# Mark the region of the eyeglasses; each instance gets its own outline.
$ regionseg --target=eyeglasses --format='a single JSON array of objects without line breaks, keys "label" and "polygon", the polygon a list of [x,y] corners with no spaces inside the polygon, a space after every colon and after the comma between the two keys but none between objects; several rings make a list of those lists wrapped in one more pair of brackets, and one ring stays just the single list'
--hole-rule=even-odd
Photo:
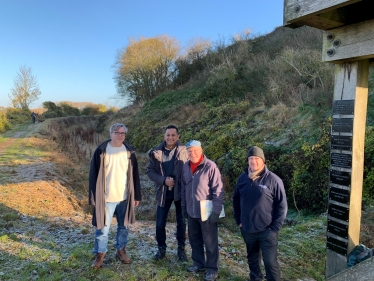
[{"label": "eyeglasses", "polygon": [[124,136],[127,134],[124,132],[114,132],[116,136]]}]

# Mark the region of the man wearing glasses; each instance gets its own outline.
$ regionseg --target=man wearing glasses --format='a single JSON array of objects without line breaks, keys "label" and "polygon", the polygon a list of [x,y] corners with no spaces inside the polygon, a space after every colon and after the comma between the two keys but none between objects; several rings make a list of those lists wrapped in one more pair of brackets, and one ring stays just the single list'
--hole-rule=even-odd
[{"label": "man wearing glasses", "polygon": [[92,268],[97,269],[101,268],[107,251],[108,237],[113,216],[115,213],[117,222],[116,241],[115,247],[117,248],[116,256],[122,263],[129,264],[130,260],[127,255],[126,250],[128,231],[128,225],[135,222],[135,216],[134,207],[138,206],[141,200],[140,181],[137,161],[134,148],[124,142],[126,134],[128,130],[123,123],[115,123],[110,128],[110,138],[99,145],[95,151],[91,161],[89,176],[89,205],[94,206],[93,212],[92,223],[96,228],[93,253],[95,254],[95,259],[92,264]]}]

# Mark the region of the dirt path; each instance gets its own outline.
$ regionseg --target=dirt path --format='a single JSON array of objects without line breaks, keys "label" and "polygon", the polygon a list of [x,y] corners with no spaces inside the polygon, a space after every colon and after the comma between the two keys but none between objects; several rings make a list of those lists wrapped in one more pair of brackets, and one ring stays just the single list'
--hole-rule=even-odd
[{"label": "dirt path", "polygon": [[0,143],[0,154],[2,154],[6,149],[6,148],[10,146],[14,140],[15,139],[21,137],[19,136],[24,136],[28,137],[29,136],[33,133],[38,131],[40,127],[41,123],[37,124],[30,124],[26,130],[12,132],[9,139],[2,143]]}]

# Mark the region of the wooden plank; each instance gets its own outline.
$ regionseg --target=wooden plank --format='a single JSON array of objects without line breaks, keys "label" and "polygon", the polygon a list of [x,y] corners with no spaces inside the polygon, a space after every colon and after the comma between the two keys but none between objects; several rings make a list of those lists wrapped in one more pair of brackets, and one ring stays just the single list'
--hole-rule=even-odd
[{"label": "wooden plank", "polygon": [[303,26],[308,26],[316,28],[323,30],[327,30],[339,27],[344,25],[344,23],[339,21],[330,20],[330,19],[312,15],[310,16],[306,16],[302,18],[299,18],[297,22],[285,25],[288,27],[295,28]]},{"label": "wooden plank", "polygon": [[[363,183],[364,155],[364,147],[366,120],[368,93],[369,59],[357,61],[336,64],[335,75],[334,100],[354,100],[354,113],[352,139],[352,155],[351,176],[350,193],[349,208],[348,231],[348,240],[347,253],[349,254],[359,242],[361,215],[362,187]],[[346,269],[347,257],[329,249],[327,250],[326,271],[326,277],[328,278]]]},{"label": "wooden plank", "polygon": [[323,13],[348,5],[362,1],[363,0],[284,0],[284,25],[291,23],[296,22],[300,19],[307,16],[311,16]]},{"label": "wooden plank", "polygon": [[332,62],[336,63],[363,59],[374,58],[374,20],[367,21],[342,27],[326,31],[324,31],[323,40],[323,45],[322,60],[326,62]]}]

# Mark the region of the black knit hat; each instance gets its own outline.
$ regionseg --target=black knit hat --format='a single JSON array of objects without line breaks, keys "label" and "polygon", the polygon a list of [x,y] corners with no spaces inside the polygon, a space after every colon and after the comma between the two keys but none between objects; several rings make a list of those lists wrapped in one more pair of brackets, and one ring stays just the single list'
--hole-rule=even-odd
[{"label": "black knit hat", "polygon": [[264,153],[262,149],[256,146],[252,146],[249,150],[247,156],[248,159],[251,156],[256,156],[262,158],[265,163],[265,158]]}]

